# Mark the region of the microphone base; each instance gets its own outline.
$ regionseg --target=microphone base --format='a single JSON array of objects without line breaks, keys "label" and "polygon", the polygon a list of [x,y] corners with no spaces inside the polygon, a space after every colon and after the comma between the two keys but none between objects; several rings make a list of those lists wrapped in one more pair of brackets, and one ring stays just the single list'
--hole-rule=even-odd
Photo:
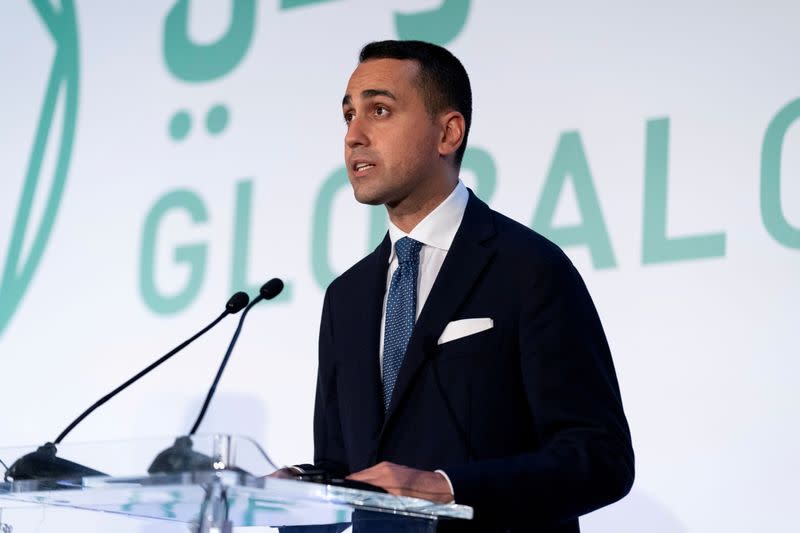
[{"label": "microphone base", "polygon": [[57,449],[55,444],[48,442],[34,451],[23,456],[15,461],[6,472],[5,479],[14,481],[27,480],[56,480],[67,479],[74,480],[89,476],[106,476],[107,474],[57,456]]},{"label": "microphone base", "polygon": [[[211,471],[221,469],[216,466],[213,458],[193,450],[191,437],[187,436],[182,436],[177,438],[172,446],[164,450],[157,455],[148,469],[148,474],[171,474],[195,471]],[[248,473],[241,469],[236,467],[225,467],[225,469],[243,473]]]}]

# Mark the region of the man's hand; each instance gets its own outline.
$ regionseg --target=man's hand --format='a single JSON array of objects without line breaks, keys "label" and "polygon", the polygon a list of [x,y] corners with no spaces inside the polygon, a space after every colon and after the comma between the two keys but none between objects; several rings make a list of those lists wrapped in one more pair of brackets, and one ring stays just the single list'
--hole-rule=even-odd
[{"label": "man's hand", "polygon": [[270,474],[263,477],[269,477],[281,479],[296,479],[297,475],[296,471],[288,467],[283,467]]},{"label": "man's hand", "polygon": [[348,479],[365,482],[378,486],[395,495],[417,497],[439,503],[451,503],[454,499],[447,481],[440,473],[415,469],[384,461],[374,466],[348,476]]}]

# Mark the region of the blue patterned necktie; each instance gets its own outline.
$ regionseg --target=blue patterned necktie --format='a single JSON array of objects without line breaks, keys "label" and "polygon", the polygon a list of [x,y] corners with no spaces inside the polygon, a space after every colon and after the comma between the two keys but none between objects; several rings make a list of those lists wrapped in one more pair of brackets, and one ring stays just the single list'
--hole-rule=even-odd
[{"label": "blue patterned necktie", "polygon": [[384,409],[388,410],[394,387],[416,319],[417,287],[417,279],[419,263],[419,253],[423,244],[408,237],[404,237],[395,242],[395,250],[399,264],[392,276],[387,300],[383,352],[383,391]]}]

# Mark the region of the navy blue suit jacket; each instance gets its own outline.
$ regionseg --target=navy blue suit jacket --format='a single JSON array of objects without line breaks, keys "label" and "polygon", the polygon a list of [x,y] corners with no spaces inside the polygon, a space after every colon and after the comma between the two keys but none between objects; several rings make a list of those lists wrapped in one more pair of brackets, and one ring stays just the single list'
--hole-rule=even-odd
[{"label": "navy blue suit jacket", "polygon": [[[391,243],[387,235],[377,249],[331,283],[325,295],[319,339],[319,361],[314,423],[315,463],[340,476],[386,461],[426,470],[443,469],[451,478],[457,503],[474,506],[477,530],[578,532],[577,517],[621,498],[630,490],[634,476],[633,450],[611,356],[598,315],[581,277],[563,252],[544,237],[491,209],[471,192],[464,218],[417,321],[398,376],[388,413],[384,416],[378,353],[382,311]],[[445,326],[455,319],[492,317],[494,328],[440,345],[436,343]]]}]

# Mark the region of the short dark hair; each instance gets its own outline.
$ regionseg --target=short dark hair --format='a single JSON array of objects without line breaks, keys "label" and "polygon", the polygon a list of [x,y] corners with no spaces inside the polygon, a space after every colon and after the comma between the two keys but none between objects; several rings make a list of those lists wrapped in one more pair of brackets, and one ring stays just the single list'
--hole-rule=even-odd
[{"label": "short dark hair", "polygon": [[466,147],[472,116],[472,98],[470,82],[466,70],[460,61],[448,50],[437,45],[421,41],[407,40],[407,41],[387,40],[368,43],[361,49],[359,62],[375,59],[415,60],[420,66],[418,80],[427,110],[432,116],[446,110],[455,110],[462,114],[465,120],[465,128],[463,141],[456,153],[456,164],[460,166]]}]

